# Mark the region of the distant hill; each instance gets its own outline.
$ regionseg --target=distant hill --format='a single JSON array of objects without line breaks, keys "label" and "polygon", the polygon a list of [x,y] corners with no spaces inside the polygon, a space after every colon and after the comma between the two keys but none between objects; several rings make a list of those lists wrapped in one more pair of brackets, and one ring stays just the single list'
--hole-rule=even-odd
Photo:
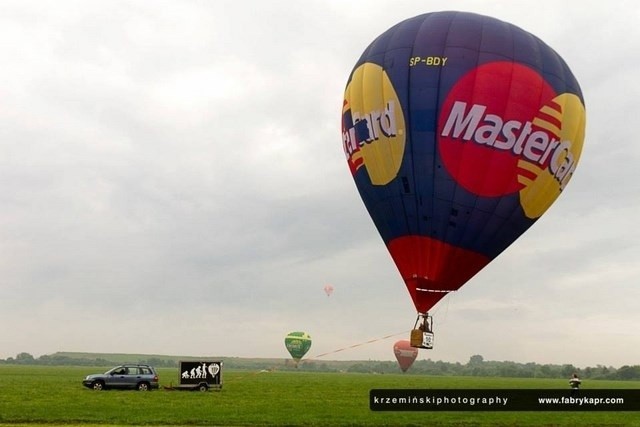
[{"label": "distant hill", "polygon": [[[100,362],[107,365],[126,363],[147,363],[159,367],[177,367],[180,361],[208,359],[217,360],[223,360],[226,368],[237,369],[274,369],[295,367],[295,362],[289,358],[249,358],[205,355],[198,356],[143,354],[105,353],[73,352],[57,352],[50,355],[39,357],[41,358],[67,362],[62,364],[69,364],[75,361],[82,365]],[[323,370],[332,371],[347,370],[356,363],[362,363],[358,361],[331,361],[304,359],[299,363],[299,367],[314,370]]]},{"label": "distant hill", "polygon": [[143,360],[156,359],[170,361],[191,360],[202,358],[209,358],[222,359],[221,357],[201,356],[203,357],[187,356],[177,356],[153,354],[138,354],[116,353],[101,353],[79,352],[56,352],[48,356],[55,358],[84,359],[96,360],[100,359],[115,363],[138,363]]}]

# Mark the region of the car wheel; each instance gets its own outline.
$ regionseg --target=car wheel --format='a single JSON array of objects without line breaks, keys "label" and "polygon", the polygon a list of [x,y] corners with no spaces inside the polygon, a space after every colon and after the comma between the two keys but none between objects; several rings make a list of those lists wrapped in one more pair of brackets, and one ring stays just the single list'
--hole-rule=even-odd
[{"label": "car wheel", "polygon": [[92,385],[92,389],[96,391],[100,391],[104,389],[104,383],[101,381],[94,381]]},{"label": "car wheel", "polygon": [[138,384],[137,389],[139,391],[149,391],[150,389],[149,384],[145,382],[142,382]]}]

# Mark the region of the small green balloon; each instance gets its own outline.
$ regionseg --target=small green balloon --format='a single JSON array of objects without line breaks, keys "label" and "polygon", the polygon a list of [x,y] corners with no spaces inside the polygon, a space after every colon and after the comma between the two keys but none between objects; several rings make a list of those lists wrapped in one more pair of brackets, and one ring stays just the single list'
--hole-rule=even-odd
[{"label": "small green balloon", "polygon": [[304,332],[290,332],[285,338],[285,345],[294,360],[297,362],[308,352],[311,346],[312,342],[311,337],[308,333]]}]

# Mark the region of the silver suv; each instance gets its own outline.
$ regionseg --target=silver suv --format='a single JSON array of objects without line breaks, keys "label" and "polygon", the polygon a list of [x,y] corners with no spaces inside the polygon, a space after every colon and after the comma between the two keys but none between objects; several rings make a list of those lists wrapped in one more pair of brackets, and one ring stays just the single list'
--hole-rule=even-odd
[{"label": "silver suv", "polygon": [[141,391],[146,391],[159,388],[159,379],[156,371],[152,366],[141,364],[125,364],[113,368],[102,374],[92,374],[87,376],[81,383],[86,387],[94,390],[113,389],[133,389]]}]

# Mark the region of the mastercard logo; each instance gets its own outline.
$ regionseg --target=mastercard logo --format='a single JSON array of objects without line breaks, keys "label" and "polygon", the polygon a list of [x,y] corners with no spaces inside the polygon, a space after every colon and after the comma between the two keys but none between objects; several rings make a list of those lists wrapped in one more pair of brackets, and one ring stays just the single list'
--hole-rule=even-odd
[{"label": "mastercard logo", "polygon": [[355,69],[345,91],[342,115],[342,130],[343,148],[353,175],[364,167],[373,185],[386,185],[398,175],[405,149],[406,132],[404,115],[396,92],[387,74],[380,65],[369,63],[365,63]]},{"label": "mastercard logo", "polygon": [[463,76],[450,91],[440,110],[438,129],[438,146],[443,163],[448,173],[467,191],[482,197],[497,197],[518,193],[521,205],[528,218],[539,218],[560,194],[571,177],[578,163],[583,145],[586,116],[585,109],[579,97],[569,93],[558,93],[535,71],[523,65],[510,62],[496,62],[480,66]]}]

